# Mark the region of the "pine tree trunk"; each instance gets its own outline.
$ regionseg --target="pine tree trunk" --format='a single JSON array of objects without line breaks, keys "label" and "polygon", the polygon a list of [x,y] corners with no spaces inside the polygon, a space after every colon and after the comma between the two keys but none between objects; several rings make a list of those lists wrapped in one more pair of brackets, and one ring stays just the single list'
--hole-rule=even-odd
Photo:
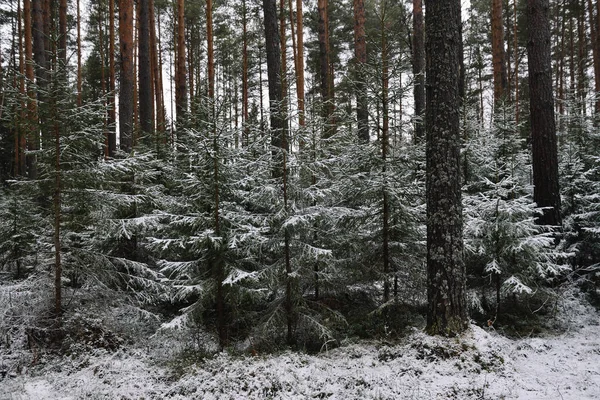
[{"label": "pine tree trunk", "polygon": [[[44,0],[32,0],[31,4],[32,22],[32,29],[33,57],[35,64],[35,74],[37,86],[41,89],[37,91],[37,104],[44,104],[46,101],[44,89],[47,87],[47,81],[48,77],[46,57],[46,42],[44,34]],[[27,166],[29,178],[36,179],[38,174],[36,156],[33,154],[27,156]],[[37,129],[32,133],[28,142],[28,150],[33,151],[39,150],[40,146],[40,138],[37,133]],[[38,107],[39,121],[43,124],[46,118]]]},{"label": "pine tree trunk", "polygon": [[133,57],[133,1],[129,0],[119,0],[119,26],[120,48],[120,80],[119,103],[120,148],[126,153],[130,153],[132,149],[133,139],[133,106],[134,80]]},{"label": "pine tree trunk", "polygon": [[319,16],[318,25],[319,56],[320,66],[320,83],[321,95],[323,106],[323,118],[326,125],[323,135],[325,139],[329,137],[334,133],[334,128],[332,119],[334,107],[333,100],[333,90],[332,86],[333,80],[331,68],[329,36],[328,7],[328,0],[318,0],[318,12]]},{"label": "pine tree trunk", "polygon": [[[138,27],[138,50],[139,58],[138,62],[139,84],[139,107],[140,125],[143,136],[147,137],[154,132],[154,103],[153,84],[150,53],[150,9],[149,0],[138,0],[138,6],[140,9]],[[145,141],[149,144],[149,140]]]},{"label": "pine tree trunk", "polygon": [[500,101],[504,96],[507,85],[507,81],[505,61],[504,43],[503,20],[503,0],[492,0],[492,57],[494,84],[494,98],[495,102]]},{"label": "pine tree trunk", "polygon": [[27,108],[25,102],[27,95],[25,81],[25,62],[23,30],[22,26],[23,22],[21,4],[20,0],[19,0],[17,7],[17,19],[19,62],[19,90],[21,99],[20,104],[19,116],[16,119],[16,125],[14,131],[14,176],[20,176],[24,174],[25,170],[25,149],[22,145],[24,142],[26,121],[27,117]]},{"label": "pine tree trunk", "polygon": [[383,300],[386,304],[390,299],[390,283],[389,279],[390,269],[390,253],[389,249],[390,231],[389,225],[390,213],[389,200],[387,184],[387,160],[389,145],[389,119],[388,110],[389,106],[388,102],[389,78],[388,53],[388,47],[386,35],[386,9],[387,3],[385,0],[382,5],[381,20],[381,49],[382,71],[382,115],[383,119],[382,124],[381,140],[383,165],[383,179],[382,198],[383,202],[382,219],[382,247],[384,286],[384,291]]},{"label": "pine tree trunk", "polygon": [[424,42],[425,38],[424,31],[422,0],[413,0],[413,40],[412,44],[413,48],[413,71],[415,83],[414,84],[414,102],[415,128],[415,142],[419,142],[425,137],[424,126],[425,96],[425,51]]},{"label": "pine tree trunk", "polygon": [[[149,0],[150,38],[150,44],[151,60],[154,90],[155,102],[156,130],[161,138],[165,128],[164,106],[162,100],[162,71],[159,59],[157,42],[155,13],[154,0]],[[157,145],[161,142],[158,139]]]},{"label": "pine tree trunk", "polygon": [[426,0],[426,23],[427,28],[426,47],[429,62],[427,66],[426,143],[427,250],[427,290],[428,298],[427,331],[431,334],[454,335],[466,330],[468,323],[465,295],[465,268],[463,259],[462,212],[460,174],[460,132],[459,115],[460,111],[461,9],[460,0]]},{"label": "pine tree trunk", "polygon": [[297,21],[296,25],[297,33],[297,67],[296,71],[297,77],[297,91],[299,115],[299,122],[300,126],[305,126],[305,95],[304,62],[303,20],[303,13],[302,0],[296,0],[296,15]]},{"label": "pine tree trunk", "polygon": [[82,104],[82,60],[81,37],[81,25],[80,4],[80,0],[76,0],[76,19],[77,39],[76,37],[77,45],[77,104],[79,108]]},{"label": "pine tree trunk", "polygon": [[[63,64],[63,68],[66,68],[67,65],[67,0],[59,0],[59,55],[58,53],[59,58]],[[66,69],[65,70],[65,79],[66,77]]]},{"label": "pine tree trunk", "polygon": [[248,43],[247,20],[247,11],[246,0],[243,0],[242,7],[242,74],[242,127],[243,131],[242,138],[242,147],[249,145],[249,130],[250,128],[248,123],[249,115],[249,106],[248,73]]},{"label": "pine tree trunk", "polygon": [[[285,208],[287,212],[287,170],[286,159],[288,147],[286,136],[287,123],[284,110],[282,110],[283,96],[281,74],[281,66],[280,41],[278,29],[277,6],[275,0],[263,0],[264,21],[268,79],[271,131],[271,144],[273,148],[273,156],[275,160],[273,173],[273,177],[282,177]],[[285,304],[287,327],[287,344],[293,344],[294,309],[292,299],[292,285],[289,234],[286,230],[284,240],[284,254],[286,278]]]},{"label": "pine tree trunk", "polygon": [[527,0],[527,17],[529,29],[528,52],[529,85],[530,97],[530,110],[533,171],[534,199],[538,207],[548,207],[538,219],[538,223],[545,225],[561,225],[561,218],[560,213],[561,205],[558,176],[558,168],[557,145],[552,82],[550,29],[549,12],[549,0]]},{"label": "pine tree trunk", "polygon": [[112,158],[115,156],[116,148],[116,107],[115,103],[116,89],[115,54],[115,25],[114,21],[115,17],[114,0],[109,0],[109,52],[108,56],[109,64],[109,88],[110,94],[108,99],[109,103],[108,108],[108,121],[109,125],[108,130],[108,156]]},{"label": "pine tree trunk", "polygon": [[[592,43],[594,79],[596,95],[600,95],[600,34],[599,30],[600,26],[600,13],[597,14],[598,18],[595,16],[593,1],[591,0],[587,0],[588,8],[588,12]],[[595,108],[596,120],[600,115],[600,98],[597,98],[595,104]],[[600,12],[600,7],[595,10]]]},{"label": "pine tree trunk", "polygon": [[514,71],[515,79],[515,123],[518,127],[519,123],[519,102],[520,98],[519,89],[519,67],[520,63],[518,42],[517,7],[517,0],[513,0],[513,5],[514,15],[515,15],[513,28],[514,48],[515,56],[514,54],[515,62],[515,73]]},{"label": "pine tree trunk", "polygon": [[[186,60],[185,37],[185,7],[184,0],[177,0],[177,58],[176,67],[177,71],[176,86],[176,112],[178,124],[184,123],[187,109],[187,100],[186,95],[187,91],[186,84]],[[207,4],[212,2],[211,0],[207,0]]]},{"label": "pine tree trunk", "polygon": [[366,91],[366,84],[365,80],[367,57],[366,44],[365,21],[366,21],[364,0],[353,0],[354,20],[354,40],[356,80],[355,83],[356,91],[358,136],[361,141],[365,143],[369,141],[368,110],[368,99]]}]

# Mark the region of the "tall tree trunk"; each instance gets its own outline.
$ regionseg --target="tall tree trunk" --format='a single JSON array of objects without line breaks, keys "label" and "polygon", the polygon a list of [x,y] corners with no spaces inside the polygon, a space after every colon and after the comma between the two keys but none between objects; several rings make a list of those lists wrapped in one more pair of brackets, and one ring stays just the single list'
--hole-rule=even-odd
[{"label": "tall tree trunk", "polygon": [[528,53],[531,131],[534,193],[534,200],[538,207],[546,207],[543,211],[543,215],[538,218],[538,223],[545,225],[561,225],[561,217],[560,213],[561,205],[558,176],[558,168],[557,145],[552,81],[549,7],[549,0],[527,0],[527,19],[529,28]]},{"label": "tall tree trunk", "polygon": [[585,9],[583,6],[578,10],[579,14],[577,19],[578,47],[577,80],[577,97],[578,109],[582,116],[586,116],[586,103],[585,99],[586,95],[586,82],[587,78],[586,74],[587,56],[587,41],[585,25]]},{"label": "tall tree trunk", "polygon": [[112,158],[115,156],[116,148],[116,104],[115,106],[116,86],[115,57],[115,22],[114,24],[115,17],[114,0],[109,0],[109,52],[108,56],[109,64],[109,88],[110,94],[108,100],[109,103],[108,108],[108,156]]},{"label": "tall tree trunk", "polygon": [[303,29],[303,13],[302,0],[296,0],[296,16],[297,20],[296,24],[297,34],[297,65],[296,69],[297,79],[297,91],[299,115],[299,122],[300,126],[305,126],[305,95],[304,62],[304,52]]},{"label": "tall tree trunk", "polygon": [[32,28],[32,12],[30,0],[23,0],[24,26],[25,65],[25,74],[27,85],[27,135],[22,135],[20,139],[20,146],[22,150],[22,157],[20,161],[21,167],[21,173],[23,176],[27,172],[30,178],[35,178],[31,173],[30,165],[35,170],[35,155],[25,155],[25,147],[30,150],[35,150],[38,142],[39,144],[38,133],[38,118],[36,98],[34,83],[35,76],[34,71]]},{"label": "tall tree trunk", "polygon": [[367,55],[366,44],[365,21],[366,21],[364,0],[353,0],[354,22],[354,39],[355,61],[355,81],[357,108],[357,115],[358,137],[361,142],[369,142],[368,109],[368,99],[366,91],[366,71]]},{"label": "tall tree trunk", "polygon": [[387,160],[389,145],[389,119],[388,110],[389,106],[388,102],[389,78],[388,53],[388,48],[385,25],[386,21],[387,1],[382,1],[381,22],[381,49],[382,71],[382,115],[383,119],[382,123],[381,142],[381,146],[383,165],[383,179],[382,198],[383,202],[382,219],[382,255],[383,259],[384,293],[383,300],[386,304],[390,299],[390,283],[389,279],[390,267],[390,253],[389,248],[390,232],[389,223],[390,215],[389,198],[387,184]]},{"label": "tall tree trunk", "polygon": [[[139,107],[140,125],[143,136],[148,137],[154,130],[154,103],[153,84],[150,53],[150,17],[149,0],[138,0],[138,6],[140,9],[138,27],[138,51],[139,57],[138,61],[139,81]],[[147,138],[145,143],[149,144]]]},{"label": "tall tree trunk", "polygon": [[[48,83],[48,78],[46,46],[44,14],[44,0],[32,0],[31,4],[32,22],[32,30],[33,56],[35,64],[35,74],[37,86],[40,88],[37,92],[37,105],[46,103],[45,89]],[[38,174],[37,169],[37,157],[33,154],[27,155],[28,176],[32,179],[36,179]],[[39,150],[40,146],[40,137],[37,129],[33,129],[28,142],[28,149],[32,152]],[[45,113],[44,115],[38,107],[39,120],[43,127],[45,119]]]},{"label": "tall tree trunk", "polygon": [[[283,98],[281,75],[281,66],[280,41],[278,29],[277,6],[275,0],[263,0],[264,21],[268,79],[271,132],[271,143],[273,150],[273,156],[276,161],[273,173],[274,177],[282,177],[283,183],[283,191],[285,208],[287,213],[287,170],[286,159],[288,147],[286,131],[287,123],[284,110],[282,110]],[[294,310],[292,298],[292,273],[290,255],[290,241],[289,234],[286,230],[284,240],[284,254],[286,278],[285,304],[287,325],[287,344],[293,344],[294,340],[293,334],[294,320]]]},{"label": "tall tree trunk", "polygon": [[328,8],[328,0],[318,0],[318,33],[319,49],[320,71],[320,83],[321,95],[323,106],[323,116],[326,126],[323,134],[325,138],[330,137],[333,133],[333,121],[331,120],[333,113],[333,97],[331,69],[329,35]]},{"label": "tall tree trunk", "polygon": [[424,33],[423,8],[422,0],[413,0],[413,43],[412,41],[413,59],[414,90],[415,142],[421,141],[425,135],[424,122],[425,100],[425,48],[424,43],[425,37]]},{"label": "tall tree trunk", "polygon": [[155,102],[156,130],[161,138],[165,128],[164,106],[162,100],[162,72],[158,52],[156,29],[156,24],[154,0],[149,0],[150,38],[151,66],[152,65]]},{"label": "tall tree trunk", "polygon": [[[18,116],[16,120],[14,132],[14,176],[20,176],[24,174],[25,170],[25,149],[23,146],[26,129],[27,115],[27,109],[25,101],[27,95],[25,81],[25,62],[23,28],[22,26],[23,22],[21,5],[21,1],[18,0],[17,9],[17,28],[19,60],[19,76],[20,108]],[[4,72],[0,68],[0,73]]]},{"label": "tall tree trunk", "polygon": [[131,153],[133,142],[133,116],[134,82],[133,55],[133,1],[129,0],[119,0],[119,26],[120,48],[120,77],[119,110],[120,142],[121,149],[126,153]]},{"label": "tall tree trunk", "polygon": [[[58,42],[59,55],[58,53],[59,58],[63,64],[62,68],[66,68],[67,61],[67,4],[67,0],[59,0],[59,44]],[[64,75],[66,79],[66,69]]]},{"label": "tall tree trunk", "polygon": [[80,4],[80,0],[76,0],[76,19],[77,39],[76,37],[77,45],[77,104],[79,108],[82,104],[82,60],[81,37],[81,25]]},{"label": "tall tree trunk", "polygon": [[507,81],[505,60],[503,22],[503,0],[492,0],[492,57],[494,84],[494,96],[495,104],[504,97],[507,85]]},{"label": "tall tree trunk", "polygon": [[514,51],[515,65],[514,69],[515,93],[515,122],[518,127],[519,124],[519,102],[520,98],[519,91],[519,70],[520,62],[518,42],[518,35],[517,12],[517,0],[513,0],[513,11],[515,16],[513,25]]},{"label": "tall tree trunk", "polygon": [[[600,8],[595,9],[597,13],[595,16],[594,8],[595,8],[592,0],[587,0],[590,29],[591,33],[593,57],[594,80],[595,84],[595,91],[597,96],[600,96],[600,20]],[[595,111],[596,117],[600,116],[600,97],[595,100]],[[599,3],[598,7],[600,7]]]},{"label": "tall tree trunk", "polygon": [[247,19],[247,11],[246,0],[243,0],[242,7],[242,74],[242,127],[243,131],[242,138],[242,147],[249,145],[249,127],[248,123],[249,113],[248,67],[248,42]]},{"label": "tall tree trunk", "polygon": [[[187,100],[186,95],[187,91],[186,84],[186,60],[185,37],[185,7],[184,0],[177,0],[177,63],[176,100],[176,111],[178,124],[184,123],[187,107]],[[213,1],[207,0],[207,5],[209,1]]]},{"label": "tall tree trunk", "polygon": [[426,0],[426,49],[428,60],[427,66],[426,143],[427,250],[427,290],[428,298],[427,331],[431,334],[453,335],[464,331],[468,325],[465,295],[465,269],[463,257],[462,214],[460,175],[460,78],[461,4],[460,0]]}]

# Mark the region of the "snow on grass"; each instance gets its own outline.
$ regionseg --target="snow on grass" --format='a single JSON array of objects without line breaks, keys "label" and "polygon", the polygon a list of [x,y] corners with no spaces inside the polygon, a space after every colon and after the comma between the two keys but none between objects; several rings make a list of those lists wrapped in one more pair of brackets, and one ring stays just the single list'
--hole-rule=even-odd
[{"label": "snow on grass", "polygon": [[482,399],[600,399],[600,327],[597,312],[571,294],[563,304],[555,323],[568,328],[562,333],[532,338],[508,339],[491,330],[472,325],[470,330],[460,338],[429,337],[416,328],[398,343],[370,342],[354,343],[316,355],[288,351],[273,355],[241,356],[222,352],[185,370],[185,374],[175,379],[171,370],[154,362],[161,357],[150,349],[113,352],[98,351],[72,359],[65,357],[31,369],[26,374],[0,381],[0,399],[257,399]]}]

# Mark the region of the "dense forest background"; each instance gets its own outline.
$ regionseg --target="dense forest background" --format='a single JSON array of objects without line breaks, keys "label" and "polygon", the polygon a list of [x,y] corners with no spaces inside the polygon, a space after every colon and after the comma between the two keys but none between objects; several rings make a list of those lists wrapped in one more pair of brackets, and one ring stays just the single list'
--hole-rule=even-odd
[{"label": "dense forest background", "polygon": [[[87,3],[63,0],[3,0],[1,4],[0,139],[0,346],[28,343],[30,348],[59,345],[65,350],[84,340],[108,348],[158,332],[180,332],[196,350],[236,346],[266,352],[288,345],[313,352],[349,337],[395,337],[411,326],[423,326],[428,313],[428,332],[453,334],[459,328],[431,323],[433,277],[427,239],[429,186],[425,182],[432,162],[430,114],[436,87],[429,80],[435,66],[434,27],[421,0],[220,1],[104,0]],[[456,158],[459,205],[445,216],[460,232],[460,264],[437,289],[457,288],[471,319],[510,334],[535,331],[551,314],[565,286],[574,283],[596,302],[600,255],[600,167],[598,127],[600,115],[600,2],[591,0],[473,0],[462,5],[457,71],[457,124]],[[548,6],[549,69],[532,70],[532,12],[535,5]],[[550,153],[536,152],[536,115],[556,123],[543,143],[556,143]],[[541,73],[551,77],[549,97],[541,98],[529,79]],[[554,171],[556,182],[538,183]],[[549,106],[551,115],[536,107]]]}]

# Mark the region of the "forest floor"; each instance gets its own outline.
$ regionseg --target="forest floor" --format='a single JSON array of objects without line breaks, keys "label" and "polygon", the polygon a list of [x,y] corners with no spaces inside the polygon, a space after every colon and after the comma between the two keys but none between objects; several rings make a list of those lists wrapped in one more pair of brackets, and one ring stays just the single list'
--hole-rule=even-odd
[{"label": "forest floor", "polygon": [[[491,329],[472,325],[470,330],[460,338],[448,339],[427,336],[420,330],[415,329],[401,340],[390,343],[378,341],[356,342],[314,355],[289,351],[271,355],[241,356],[223,352],[174,371],[173,364],[166,364],[157,347],[122,348],[112,352],[100,349],[73,356],[48,357],[29,367],[0,379],[0,399],[312,399],[600,399],[600,315],[575,289],[566,294],[557,309],[556,330],[531,337],[512,339],[503,336]],[[0,363],[7,355],[0,354]]]}]

